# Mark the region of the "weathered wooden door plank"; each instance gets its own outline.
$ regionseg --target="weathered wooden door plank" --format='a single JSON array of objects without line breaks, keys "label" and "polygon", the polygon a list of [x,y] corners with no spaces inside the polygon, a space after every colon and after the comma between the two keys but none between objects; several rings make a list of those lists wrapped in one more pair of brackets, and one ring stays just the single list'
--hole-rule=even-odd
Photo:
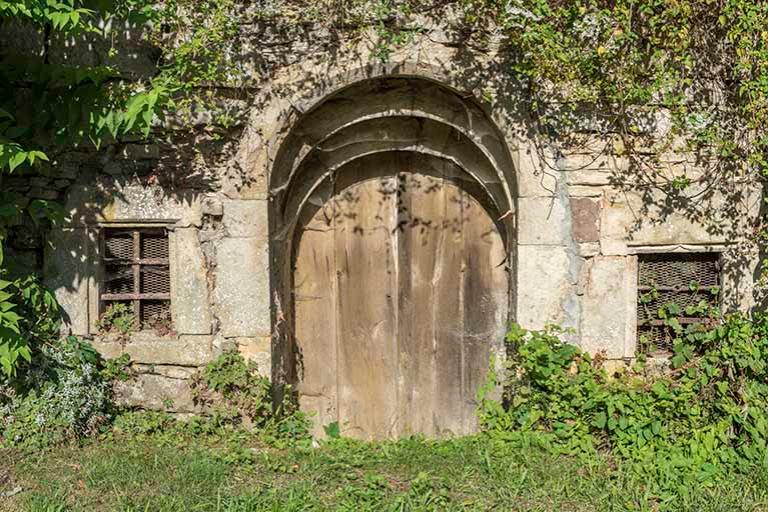
[{"label": "weathered wooden door plank", "polygon": [[391,437],[396,434],[397,412],[397,352],[396,347],[397,311],[396,238],[392,235],[396,227],[396,177],[392,169],[361,169],[357,172],[344,173],[337,178],[336,198],[340,216],[335,230],[337,271],[338,401],[339,422],[344,434],[364,438],[378,438]]},{"label": "weathered wooden door plank", "polygon": [[435,313],[436,295],[439,291],[435,286],[435,274],[439,260],[439,247],[441,235],[441,223],[444,213],[444,188],[441,176],[420,174],[407,160],[398,176],[398,263],[399,300],[398,349],[400,360],[400,396],[401,436],[419,432],[429,435],[436,435],[435,400],[439,377],[436,365],[437,337],[435,331]]},{"label": "weathered wooden door plank", "polygon": [[333,184],[327,181],[317,193],[321,206],[314,206],[303,209],[301,222],[302,230],[296,241],[293,278],[295,330],[294,334],[297,353],[299,380],[298,387],[300,406],[303,410],[316,412],[312,420],[316,427],[315,434],[321,434],[323,426],[338,420],[337,362],[337,319],[336,304],[338,292],[336,285],[335,230],[337,213],[333,193]]},{"label": "weathered wooden door plank", "polygon": [[496,225],[483,207],[474,197],[464,190],[462,194],[464,206],[464,242],[463,253],[464,269],[462,286],[464,298],[464,312],[462,386],[464,426],[467,431],[473,431],[477,429],[476,400],[477,390],[484,384],[493,347],[499,343],[504,334],[506,314],[508,278],[503,264],[505,260],[504,244]]},{"label": "weathered wooden door plank", "polygon": [[435,435],[459,435],[465,432],[461,407],[463,401],[461,379],[464,364],[462,346],[464,326],[464,300],[462,283],[463,265],[462,253],[464,244],[463,215],[463,204],[461,200],[461,191],[452,180],[444,179],[440,236],[436,257],[437,263],[433,279],[435,289],[434,312],[436,381],[434,414]]}]

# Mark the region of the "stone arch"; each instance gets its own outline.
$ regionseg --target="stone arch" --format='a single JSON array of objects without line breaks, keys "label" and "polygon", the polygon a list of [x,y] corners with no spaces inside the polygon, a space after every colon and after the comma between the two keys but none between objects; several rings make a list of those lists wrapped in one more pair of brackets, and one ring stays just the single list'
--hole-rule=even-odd
[{"label": "stone arch", "polygon": [[[504,211],[512,210],[516,183],[512,161],[503,136],[491,117],[471,93],[461,93],[432,79],[419,76],[397,75],[374,77],[337,89],[305,110],[284,137],[277,140],[278,146],[269,178],[269,194],[280,194],[295,175],[302,162],[325,144],[342,137],[339,132],[353,132],[363,124],[377,119],[383,121],[394,130],[401,121],[416,120],[431,121],[430,126],[463,135],[485,158],[496,173],[498,182],[504,187]],[[446,135],[434,134],[434,140],[447,140]]]},{"label": "stone arch", "polygon": [[[539,167],[538,157],[531,157],[533,129],[528,120],[523,85],[512,82],[491,62],[474,62],[470,73],[466,69],[465,56],[461,50],[449,50],[437,43],[425,40],[419,43],[420,49],[418,57],[409,51],[393,55],[389,62],[383,63],[370,57],[370,48],[353,48],[331,60],[320,60],[305,64],[295,64],[282,69],[252,100],[253,109],[230,175],[222,183],[224,193],[230,197],[266,199],[271,190],[279,153],[285,148],[287,139],[306,114],[345,90],[382,79],[399,77],[417,80],[423,84],[430,84],[473,105],[475,114],[481,114],[494,134],[483,142],[505,157],[511,196],[514,200],[518,195],[519,184],[516,176],[520,165]],[[494,97],[493,104],[480,102],[477,98],[488,94]]]},{"label": "stone arch", "polygon": [[[273,376],[277,381],[297,382],[301,377],[302,357],[294,343],[293,261],[299,242],[298,234],[310,212],[315,212],[332,197],[334,180],[353,169],[365,173],[368,165],[388,165],[400,155],[407,155],[409,165],[416,163],[423,173],[439,175],[446,182],[454,183],[487,212],[503,241],[507,268],[514,268],[515,189],[514,168],[503,136],[481,104],[471,95],[461,93],[432,79],[409,75],[394,75],[367,79],[344,86],[314,104],[295,119],[290,129],[281,136],[269,177],[270,246],[272,269],[272,289],[277,307],[274,319]],[[504,323],[514,316],[511,297],[507,297]],[[508,293],[512,294],[514,275],[512,271],[508,278]]]}]

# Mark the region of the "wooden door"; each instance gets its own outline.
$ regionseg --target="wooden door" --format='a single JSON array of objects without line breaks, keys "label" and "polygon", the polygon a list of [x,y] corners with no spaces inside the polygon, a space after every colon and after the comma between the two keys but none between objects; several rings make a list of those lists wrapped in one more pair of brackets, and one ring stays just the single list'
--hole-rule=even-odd
[{"label": "wooden door", "polygon": [[298,388],[302,409],[312,413],[318,434],[324,425],[338,421],[344,435],[368,439],[397,437],[419,432],[431,436],[461,435],[476,430],[476,391],[485,379],[492,351],[501,343],[509,301],[504,245],[495,223],[464,181],[432,169],[417,169],[419,161],[400,154],[377,159],[376,165],[359,166],[339,174],[327,186],[326,200],[305,210],[296,241],[293,264],[294,333],[298,360]]}]

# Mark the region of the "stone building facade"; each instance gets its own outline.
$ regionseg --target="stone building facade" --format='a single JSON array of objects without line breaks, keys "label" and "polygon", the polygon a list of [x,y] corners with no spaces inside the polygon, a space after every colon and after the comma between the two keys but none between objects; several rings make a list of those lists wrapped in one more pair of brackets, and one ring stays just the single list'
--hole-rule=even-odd
[{"label": "stone building facade", "polygon": [[[476,428],[468,415],[491,354],[503,358],[503,335],[509,321],[533,330],[560,324],[572,342],[611,361],[629,361],[638,355],[639,262],[700,256],[716,270],[722,308],[748,310],[754,305],[757,258],[745,241],[760,209],[760,190],[748,184],[736,190],[695,183],[688,198],[672,198],[650,186],[634,186],[632,164],[616,139],[593,127],[601,121],[585,114],[581,129],[543,139],[532,124],[523,86],[511,76],[492,42],[481,50],[472,50],[447,28],[434,24],[381,63],[365,38],[339,43],[325,30],[254,23],[245,29],[241,69],[255,77],[248,86],[235,89],[220,84],[220,111],[196,112],[191,119],[169,119],[147,140],[126,140],[103,149],[76,149],[58,154],[49,174],[11,184],[34,197],[60,198],[66,205],[67,221],[50,232],[43,260],[46,278],[67,314],[66,332],[89,338],[106,357],[129,353],[138,374],[122,391],[126,403],[180,413],[197,412],[188,387],[189,376],[226,348],[235,348],[257,362],[263,374],[298,385],[302,405],[315,414],[317,425],[339,420],[345,433],[362,437],[398,435],[415,430],[437,435],[464,433]],[[379,193],[391,179],[396,202],[408,185],[397,181],[405,172],[447,184],[482,213],[482,233],[468,235],[476,224],[459,214],[464,256],[452,281],[441,282],[435,266],[427,278],[433,294],[404,306],[403,281],[385,283],[386,275],[360,269],[357,282],[338,284],[345,269],[321,267],[317,258],[349,257],[352,245],[338,249],[340,228],[331,242],[318,241],[305,267],[298,247],[321,229],[312,228],[330,203],[336,206],[329,218],[345,217],[338,199],[345,191],[335,185],[344,171],[358,176],[351,220],[377,219],[390,234],[353,248],[385,269],[421,268],[401,247],[419,247],[404,231],[444,224],[453,199],[444,193],[438,200],[408,197],[435,218],[407,218],[401,230],[401,203],[393,205],[393,225],[359,204],[375,201],[359,184],[377,180]],[[135,231],[167,235],[167,288],[145,300],[170,301],[171,328],[162,334],[150,329],[120,340],[101,335],[97,321],[105,306],[105,277],[111,264],[104,236]],[[396,324],[402,328],[406,312],[416,311],[409,339],[418,339],[423,329],[433,328],[431,349],[360,357],[368,338],[388,339],[364,304],[389,307],[375,295],[397,301]],[[462,301],[463,349],[448,363],[440,363],[440,337],[453,330],[437,328],[454,320],[433,307],[445,296]],[[661,177],[704,172],[705,165],[686,153],[668,149],[655,155]],[[128,37],[125,62],[118,63],[133,77],[152,74],[152,49]],[[651,135],[667,130],[663,110],[640,116],[644,132]],[[449,259],[456,255],[443,245],[424,248],[419,258]],[[57,45],[61,61],[92,58]],[[453,394],[429,401],[453,380],[461,381]],[[340,316],[338,309],[349,296],[352,309]],[[347,338],[357,340],[358,348],[343,348]],[[354,330],[361,324],[372,323],[362,336]],[[316,302],[309,309],[301,302],[309,295]],[[413,412],[421,406],[429,410],[427,417]],[[359,323],[340,327],[350,317]],[[454,371],[447,380],[437,374]]]}]

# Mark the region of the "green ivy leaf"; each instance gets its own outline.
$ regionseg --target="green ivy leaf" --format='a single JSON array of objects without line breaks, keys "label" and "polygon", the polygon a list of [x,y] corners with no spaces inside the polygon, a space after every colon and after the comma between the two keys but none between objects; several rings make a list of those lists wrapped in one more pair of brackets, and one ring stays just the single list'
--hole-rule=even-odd
[{"label": "green ivy leaf", "polygon": [[19,151],[12,155],[9,160],[8,163],[10,171],[13,171],[25,161],[27,157],[27,152]]}]

